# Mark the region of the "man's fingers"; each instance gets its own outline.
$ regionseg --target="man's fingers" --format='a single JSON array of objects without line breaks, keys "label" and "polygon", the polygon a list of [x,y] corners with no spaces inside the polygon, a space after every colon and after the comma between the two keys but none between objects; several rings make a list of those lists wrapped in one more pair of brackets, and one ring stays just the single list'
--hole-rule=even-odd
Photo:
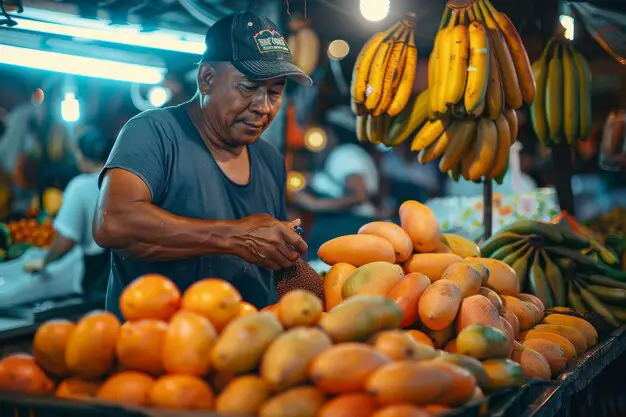
[{"label": "man's fingers", "polygon": [[278,245],[277,248],[281,255],[293,264],[299,257],[299,253],[294,249],[290,246],[286,245]]},{"label": "man's fingers", "polygon": [[303,254],[308,250],[308,246],[304,240],[293,230],[290,230],[283,234],[286,244],[294,248],[299,254]]}]

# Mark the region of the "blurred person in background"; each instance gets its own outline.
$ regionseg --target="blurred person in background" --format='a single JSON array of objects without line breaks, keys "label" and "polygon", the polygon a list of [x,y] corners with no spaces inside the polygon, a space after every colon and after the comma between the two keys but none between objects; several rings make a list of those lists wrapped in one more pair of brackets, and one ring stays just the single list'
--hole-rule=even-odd
[{"label": "blurred person in background", "polygon": [[323,243],[337,236],[354,233],[361,226],[379,217],[379,212],[376,202],[380,187],[380,180],[377,165],[371,153],[374,149],[365,147],[357,142],[353,132],[335,126],[327,132],[328,138],[327,149],[329,150],[321,170],[311,174],[306,188],[290,195],[290,202],[300,209],[311,212],[316,216],[308,236],[309,254],[314,255]]},{"label": "blurred person in background", "polygon": [[81,247],[84,254],[85,272],[83,283],[83,289],[86,294],[105,294],[109,273],[109,251],[97,245],[92,235],[92,223],[99,194],[98,183],[98,176],[106,161],[112,148],[114,141],[105,137],[99,129],[90,126],[79,136],[76,154],[78,165],[82,173],[71,180],[67,186],[64,192],[62,205],[54,221],[54,228],[56,233],[51,246],[44,259],[38,262],[28,263],[25,268],[34,272],[39,271],[45,272],[45,268],[51,263],[60,259],[69,252],[77,245]]}]

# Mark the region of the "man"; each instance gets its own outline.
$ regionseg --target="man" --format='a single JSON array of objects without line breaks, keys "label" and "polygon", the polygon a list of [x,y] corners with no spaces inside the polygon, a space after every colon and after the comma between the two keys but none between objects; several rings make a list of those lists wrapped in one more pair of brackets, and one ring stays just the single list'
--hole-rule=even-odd
[{"label": "man", "polygon": [[286,177],[283,157],[268,143],[259,139],[281,107],[286,77],[291,77],[302,83],[311,84],[311,79],[293,64],[286,42],[274,24],[266,18],[247,12],[222,18],[210,28],[206,36],[207,48],[198,70],[198,92],[192,100],[178,107],[144,112],[128,122],[122,130],[100,178],[100,198],[94,221],[94,236],[99,245],[113,249],[111,269],[107,294],[107,309],[118,313],[118,298],[125,285],[142,274],[159,273],[169,277],[183,290],[197,280],[207,277],[228,279],[239,291],[244,299],[261,308],[277,301],[272,271],[291,267],[308,246],[293,229],[299,222],[286,223],[285,182]]},{"label": "man", "polygon": [[92,222],[99,194],[98,185],[98,177],[111,150],[113,142],[104,137],[100,131],[90,127],[79,137],[76,157],[79,168],[83,173],[73,178],[65,189],[61,208],[54,221],[55,236],[50,249],[43,260],[25,264],[25,268],[34,272],[45,269],[47,265],[61,258],[72,250],[75,245],[80,245],[84,253],[85,269],[83,281],[83,289],[85,293],[93,293],[102,295],[106,290],[109,271],[109,258],[108,251],[97,245],[92,234]]}]

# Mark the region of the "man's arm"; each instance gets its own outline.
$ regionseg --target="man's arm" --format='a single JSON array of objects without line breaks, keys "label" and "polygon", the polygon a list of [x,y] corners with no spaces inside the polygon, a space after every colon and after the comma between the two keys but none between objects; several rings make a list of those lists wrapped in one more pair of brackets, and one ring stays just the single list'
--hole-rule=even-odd
[{"label": "man's arm", "polygon": [[44,259],[42,268],[44,268],[54,261],[56,261],[72,250],[77,243],[72,240],[67,238],[57,233],[55,236],[51,246]]},{"label": "man's arm", "polygon": [[273,269],[281,269],[289,267],[307,248],[303,240],[286,224],[266,215],[254,215],[235,221],[217,221],[193,219],[177,216],[162,209],[151,203],[151,193],[145,183],[136,175],[126,170],[116,168],[107,171],[102,182],[100,195],[94,219],[94,239],[101,246],[115,250],[127,256],[158,261],[183,259],[213,254],[230,254],[238,256],[249,262]]}]

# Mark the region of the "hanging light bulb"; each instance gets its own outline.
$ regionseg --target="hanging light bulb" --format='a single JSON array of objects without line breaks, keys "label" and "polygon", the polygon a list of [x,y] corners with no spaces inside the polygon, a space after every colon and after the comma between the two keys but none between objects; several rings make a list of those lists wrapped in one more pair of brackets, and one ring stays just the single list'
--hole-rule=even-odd
[{"label": "hanging light bulb", "polygon": [[306,180],[305,176],[301,173],[297,171],[289,171],[287,175],[287,187],[288,191],[293,192],[299,191],[306,187]]},{"label": "hanging light bulb", "polygon": [[306,130],[304,134],[304,144],[306,148],[310,151],[314,152],[318,152],[322,150],[326,147],[327,142],[327,138],[326,133],[322,128],[314,127]]},{"label": "hanging light bulb", "polygon": [[347,42],[340,39],[332,41],[329,45],[328,50],[328,55],[330,59],[339,61],[347,56],[349,52],[349,46]]},{"label": "hanging light bulb", "polygon": [[61,114],[64,121],[69,122],[76,122],[80,117],[80,106],[79,102],[76,98],[75,93],[71,92],[67,92],[64,97],[65,97],[61,104]]},{"label": "hanging light bulb", "polygon": [[171,97],[171,91],[167,88],[159,86],[154,86],[149,90],[148,95],[148,99],[154,107],[161,107],[168,102]]},{"label": "hanging light bulb", "polygon": [[389,14],[390,4],[390,0],[360,0],[360,11],[364,18],[370,21],[376,22],[381,20],[385,18]]}]

